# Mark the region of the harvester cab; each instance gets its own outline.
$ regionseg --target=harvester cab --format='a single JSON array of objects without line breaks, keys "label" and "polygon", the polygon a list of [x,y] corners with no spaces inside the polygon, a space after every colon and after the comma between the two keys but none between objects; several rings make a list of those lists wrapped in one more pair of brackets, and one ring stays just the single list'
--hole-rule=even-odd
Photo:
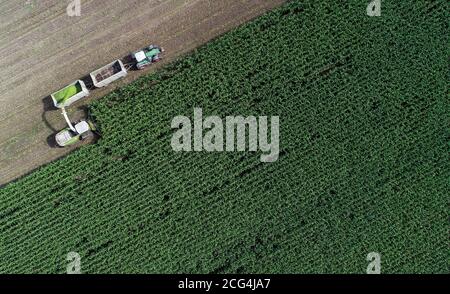
[{"label": "harvester cab", "polygon": [[161,58],[160,54],[164,52],[164,49],[158,46],[152,45],[149,46],[139,51],[132,53],[132,57],[133,57],[136,63],[136,68],[140,70],[154,63],[158,62]]},{"label": "harvester cab", "polygon": [[93,136],[93,132],[96,128],[92,122],[83,120],[79,122],[74,125],[72,123],[69,119],[67,113],[63,107],[62,113],[68,125],[68,127],[57,133],[55,139],[58,146],[63,147],[69,146]]}]

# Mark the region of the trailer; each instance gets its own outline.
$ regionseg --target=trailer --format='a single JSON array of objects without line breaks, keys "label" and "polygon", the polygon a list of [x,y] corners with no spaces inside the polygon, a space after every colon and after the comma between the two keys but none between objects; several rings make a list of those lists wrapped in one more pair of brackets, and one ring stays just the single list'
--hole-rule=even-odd
[{"label": "trailer", "polygon": [[99,88],[104,87],[117,80],[126,76],[127,75],[127,71],[124,66],[121,60],[116,60],[90,73],[91,78],[95,87]]},{"label": "trailer", "polygon": [[64,88],[50,95],[53,101],[55,107],[59,108],[63,108],[70,105],[84,97],[89,96],[89,91],[86,86],[84,82],[80,80],[77,80]]}]

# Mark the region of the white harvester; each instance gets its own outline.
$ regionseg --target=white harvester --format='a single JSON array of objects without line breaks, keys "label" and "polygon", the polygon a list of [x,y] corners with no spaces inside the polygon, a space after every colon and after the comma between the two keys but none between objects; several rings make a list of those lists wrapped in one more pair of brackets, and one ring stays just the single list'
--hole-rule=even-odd
[{"label": "white harvester", "polygon": [[96,129],[94,124],[88,120],[82,120],[77,123],[74,126],[68,117],[65,108],[62,108],[62,113],[68,125],[68,127],[57,133],[55,137],[56,143],[61,147],[65,147],[76,143],[85,139],[93,137],[93,133]]}]

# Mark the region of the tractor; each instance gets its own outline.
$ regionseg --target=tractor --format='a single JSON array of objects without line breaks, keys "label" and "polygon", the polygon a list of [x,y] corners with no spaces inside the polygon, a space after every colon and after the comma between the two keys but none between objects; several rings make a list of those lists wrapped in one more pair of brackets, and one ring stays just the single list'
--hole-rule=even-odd
[{"label": "tractor", "polygon": [[154,63],[158,62],[161,58],[160,54],[164,52],[164,49],[161,47],[153,45],[149,45],[151,46],[146,47],[139,51],[132,53],[132,57],[136,63],[136,68],[140,70]]}]

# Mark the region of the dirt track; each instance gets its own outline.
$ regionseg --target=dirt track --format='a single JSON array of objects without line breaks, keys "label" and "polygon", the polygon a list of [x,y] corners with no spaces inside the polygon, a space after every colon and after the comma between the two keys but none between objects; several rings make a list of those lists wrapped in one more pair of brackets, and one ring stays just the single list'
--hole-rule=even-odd
[{"label": "dirt track", "polygon": [[[53,0],[2,0],[0,6],[0,186],[68,153],[74,149],[50,148],[49,143],[54,133],[64,127],[64,122],[59,110],[53,108],[48,95],[75,80],[81,78],[90,72],[134,50],[153,43],[163,46],[166,50],[164,63],[172,60],[182,54],[284,2],[284,0],[115,0],[108,1],[90,0],[81,0],[81,17],[69,17],[66,13],[66,7],[69,1]],[[82,115],[82,104],[102,96],[116,87],[132,81],[142,74],[157,68],[150,68],[140,72],[133,72],[125,79],[105,89],[95,91],[90,98],[75,105],[69,113],[73,120]]]}]

